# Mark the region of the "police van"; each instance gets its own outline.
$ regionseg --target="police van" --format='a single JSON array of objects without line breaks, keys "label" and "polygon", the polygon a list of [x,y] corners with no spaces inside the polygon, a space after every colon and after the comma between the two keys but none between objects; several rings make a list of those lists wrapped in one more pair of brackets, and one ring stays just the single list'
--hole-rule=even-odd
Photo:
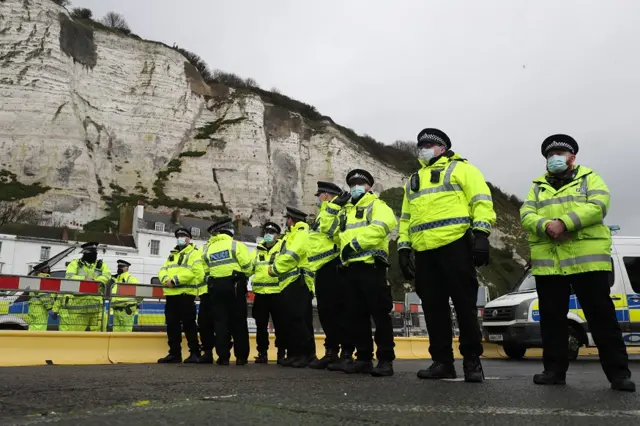
[{"label": "police van", "polygon": [[[490,302],[485,306],[482,327],[485,340],[502,346],[506,355],[510,358],[517,359],[524,358],[527,348],[542,348],[542,341],[540,331],[540,323],[539,302],[535,285],[535,280],[528,268],[523,277],[509,293]],[[640,345],[640,237],[613,236],[611,260],[613,270],[609,277],[610,293],[626,345],[631,346]],[[581,306],[572,289],[569,300],[568,325],[569,331],[568,346],[570,359],[576,359],[582,346],[596,347],[588,328]],[[617,227],[611,227],[612,230],[617,230]]]}]

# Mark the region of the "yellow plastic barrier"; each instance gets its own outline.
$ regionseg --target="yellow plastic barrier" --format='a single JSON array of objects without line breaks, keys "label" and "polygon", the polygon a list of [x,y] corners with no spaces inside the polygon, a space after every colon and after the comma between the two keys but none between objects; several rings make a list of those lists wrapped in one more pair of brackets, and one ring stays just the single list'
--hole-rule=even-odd
[{"label": "yellow plastic barrier", "polygon": [[65,333],[41,331],[8,331],[0,331],[0,366],[28,366],[54,364],[109,364],[108,352],[109,334],[105,333],[65,332]]}]

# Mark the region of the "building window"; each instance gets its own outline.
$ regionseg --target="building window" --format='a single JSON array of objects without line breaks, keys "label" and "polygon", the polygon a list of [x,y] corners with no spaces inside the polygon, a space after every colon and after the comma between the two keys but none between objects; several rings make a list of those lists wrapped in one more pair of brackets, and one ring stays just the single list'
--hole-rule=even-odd
[{"label": "building window", "polygon": [[195,227],[192,227],[191,229],[191,233],[193,238],[198,238],[200,235],[200,229]]},{"label": "building window", "polygon": [[155,222],[155,231],[162,232],[166,231],[165,230],[165,224],[161,222]]},{"label": "building window", "polygon": [[623,260],[628,277],[632,288],[635,293],[640,293],[640,257],[623,257]]},{"label": "building window", "polygon": [[45,246],[41,246],[40,255],[40,261],[44,261],[50,258],[51,257],[50,255],[51,247]]},{"label": "building window", "polygon": [[158,240],[151,240],[150,243],[150,254],[153,255],[159,255],[160,247],[160,241]]}]

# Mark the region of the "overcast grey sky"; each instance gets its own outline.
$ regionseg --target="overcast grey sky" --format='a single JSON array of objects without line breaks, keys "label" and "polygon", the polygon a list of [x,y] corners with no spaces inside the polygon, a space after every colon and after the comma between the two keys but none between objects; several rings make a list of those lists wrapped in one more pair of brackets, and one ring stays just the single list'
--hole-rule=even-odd
[{"label": "overcast grey sky", "polygon": [[454,149],[478,166],[490,182],[524,199],[533,179],[544,172],[545,163],[540,153],[541,140],[554,133],[569,133],[580,143],[579,162],[594,168],[602,175],[612,191],[612,206],[606,222],[621,225],[623,235],[640,235],[639,147],[640,119],[640,1],[636,0],[393,0],[326,0],[320,1],[284,0],[72,0],[74,6],[89,7],[97,18],[112,10],[124,14],[133,31],[142,37],[179,45],[202,56],[211,67],[255,78],[264,89],[275,87],[291,97],[310,103],[337,122],[389,144],[397,139],[413,140],[423,127],[438,127],[451,137]]}]

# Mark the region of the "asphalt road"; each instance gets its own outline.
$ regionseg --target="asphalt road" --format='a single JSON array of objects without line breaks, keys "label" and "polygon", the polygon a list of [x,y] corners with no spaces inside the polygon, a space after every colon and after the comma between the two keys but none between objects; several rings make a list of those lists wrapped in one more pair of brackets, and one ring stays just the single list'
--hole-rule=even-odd
[{"label": "asphalt road", "polygon": [[[288,369],[272,365],[258,365],[221,367],[213,365],[150,365],[56,366],[0,368],[0,425],[35,425],[45,423],[100,426],[151,424],[156,425],[214,424],[221,425],[353,425],[368,424],[421,425],[425,424],[513,426],[549,424],[558,425],[602,425],[640,424],[640,393],[630,394],[611,391],[596,359],[588,359],[571,364],[567,387],[541,387],[533,385],[531,375],[542,369],[540,360],[509,361],[484,360],[486,380],[483,384],[468,384],[461,381],[428,382],[416,378],[415,371],[428,365],[427,361],[395,361],[396,374],[388,379],[324,371]],[[640,362],[635,360],[631,367],[636,379],[640,376]],[[458,372],[462,375],[461,361],[456,361]]]}]

